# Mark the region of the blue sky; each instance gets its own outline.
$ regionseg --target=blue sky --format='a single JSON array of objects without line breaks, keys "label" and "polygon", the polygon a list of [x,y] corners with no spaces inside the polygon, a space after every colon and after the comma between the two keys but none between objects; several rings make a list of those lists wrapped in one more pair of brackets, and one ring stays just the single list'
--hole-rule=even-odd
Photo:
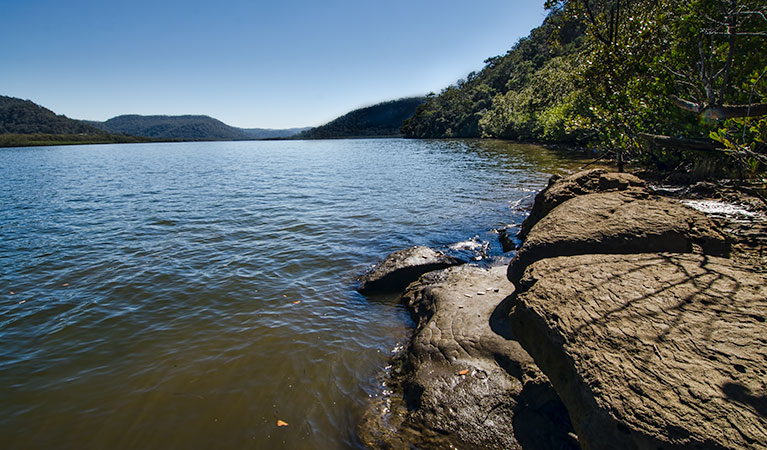
[{"label": "blue sky", "polygon": [[543,1],[497,0],[405,0],[255,1],[233,0],[206,1],[148,0],[0,0],[0,94],[32,100],[71,118],[102,120],[121,114],[206,114],[238,127],[279,128],[320,125],[352,109],[382,101],[439,90],[483,66],[484,58],[505,53],[515,42],[541,23],[545,15]]}]

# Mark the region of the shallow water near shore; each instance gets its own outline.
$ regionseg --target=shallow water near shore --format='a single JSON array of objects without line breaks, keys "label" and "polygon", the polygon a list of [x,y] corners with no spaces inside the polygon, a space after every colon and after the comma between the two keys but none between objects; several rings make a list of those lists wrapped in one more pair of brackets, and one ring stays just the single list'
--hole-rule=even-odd
[{"label": "shallow water near shore", "polygon": [[419,141],[363,140],[142,144],[13,149],[0,150],[0,405],[0,433],[4,448],[148,449],[185,448],[359,448],[354,429],[369,397],[381,394],[378,378],[394,349],[408,339],[410,320],[393,295],[365,298],[354,291],[354,277],[391,251],[417,244],[456,250],[455,243],[470,240],[490,242],[491,256],[502,252],[492,229],[521,222],[525,206],[553,173],[572,172],[585,161],[540,147],[496,141]]}]

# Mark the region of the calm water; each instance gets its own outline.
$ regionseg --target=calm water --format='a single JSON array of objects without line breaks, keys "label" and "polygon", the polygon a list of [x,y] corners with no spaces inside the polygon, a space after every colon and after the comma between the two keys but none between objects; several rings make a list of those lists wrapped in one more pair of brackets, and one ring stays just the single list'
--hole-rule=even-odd
[{"label": "calm water", "polygon": [[[7,448],[137,449],[358,448],[354,428],[369,396],[379,395],[377,378],[394,348],[408,337],[409,318],[391,295],[367,299],[354,291],[354,276],[393,250],[417,244],[441,247],[478,236],[500,252],[491,229],[522,219],[520,205],[554,173],[570,171],[575,163],[540,147],[476,141],[356,140],[352,141],[195,143],[0,149],[0,446]],[[290,425],[276,428],[277,419]]]}]

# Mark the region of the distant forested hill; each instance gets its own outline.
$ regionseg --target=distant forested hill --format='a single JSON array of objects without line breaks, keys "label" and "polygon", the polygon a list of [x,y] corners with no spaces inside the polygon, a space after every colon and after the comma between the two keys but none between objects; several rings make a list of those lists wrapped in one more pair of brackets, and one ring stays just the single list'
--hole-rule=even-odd
[{"label": "distant forested hill", "polygon": [[156,115],[152,116],[134,115],[121,115],[103,122],[87,122],[93,126],[112,133],[120,133],[159,139],[200,140],[239,140],[283,138],[292,136],[308,128],[284,129],[244,129],[230,126],[214,118],[203,115],[188,115],[174,116]]},{"label": "distant forested hill", "polygon": [[0,134],[80,134],[103,135],[108,134],[103,131],[77,120],[70,119],[63,115],[59,115],[31,101],[5,96],[0,96]]},{"label": "distant forested hill", "polygon": [[309,130],[299,134],[295,137],[302,139],[349,138],[356,137],[393,137],[402,135],[401,129],[403,122],[414,114],[417,108],[426,101],[426,97],[414,97],[385,102],[352,111],[324,125]]},{"label": "distant forested hill", "polygon": [[31,101],[5,96],[0,96],[0,147],[46,146],[53,145],[124,143],[146,142],[150,139],[111,134],[78,120],[70,119],[63,115],[57,115],[52,111]]},{"label": "distant forested hill", "polygon": [[241,128],[240,130],[247,134],[252,139],[272,139],[292,137],[293,136],[304,131],[311,129],[310,127],[305,127],[301,128],[279,129],[270,129],[254,128],[250,129],[246,128]]},{"label": "distant forested hill", "polygon": [[48,145],[143,142],[175,140],[242,140],[287,138],[310,128],[276,129],[243,129],[230,126],[214,118],[199,115],[165,116],[122,115],[103,122],[74,120],[58,114],[31,101],[0,95],[0,147],[10,147],[36,145]]},{"label": "distant forested hill", "polygon": [[216,119],[202,115],[165,116],[120,115],[103,122],[88,122],[93,126],[112,133],[118,133],[160,139],[205,140],[239,140],[252,139],[248,134],[238,128],[232,127]]}]

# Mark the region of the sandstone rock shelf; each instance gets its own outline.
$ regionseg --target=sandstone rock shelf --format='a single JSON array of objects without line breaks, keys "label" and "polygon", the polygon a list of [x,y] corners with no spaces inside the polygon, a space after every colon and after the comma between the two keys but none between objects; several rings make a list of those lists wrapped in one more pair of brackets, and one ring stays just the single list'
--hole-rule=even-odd
[{"label": "sandstone rock shelf", "polygon": [[[406,289],[401,298],[418,324],[408,347],[393,363],[391,394],[374,401],[359,428],[361,440],[371,448],[596,449],[767,449],[767,274],[743,261],[764,261],[762,252],[743,259],[743,243],[762,242],[722,232],[730,228],[677,200],[660,196],[636,176],[593,170],[555,179],[537,196],[531,214],[521,227],[522,245],[510,265],[487,268],[468,265],[426,272]],[[752,230],[766,230],[765,224],[756,224]]]},{"label": "sandstone rock shelf", "polygon": [[513,287],[506,279],[504,265],[487,269],[468,265],[427,273],[407,288],[402,298],[416,321],[417,326],[409,346],[395,363],[394,375],[388,382],[393,391],[391,396],[378,399],[368,411],[360,427],[360,437],[368,447],[401,449],[480,448],[507,449],[536,448],[578,449],[564,407],[546,378],[508,330],[505,314],[496,314],[496,308],[513,292]]},{"label": "sandstone rock shelf", "polygon": [[732,265],[728,259],[689,254],[648,253],[632,255],[585,255],[548,259],[537,262],[527,268],[521,284],[527,288],[516,296],[512,325],[517,336],[555,387],[568,408],[581,442],[588,448],[764,448],[767,444],[767,317],[766,278]]}]

